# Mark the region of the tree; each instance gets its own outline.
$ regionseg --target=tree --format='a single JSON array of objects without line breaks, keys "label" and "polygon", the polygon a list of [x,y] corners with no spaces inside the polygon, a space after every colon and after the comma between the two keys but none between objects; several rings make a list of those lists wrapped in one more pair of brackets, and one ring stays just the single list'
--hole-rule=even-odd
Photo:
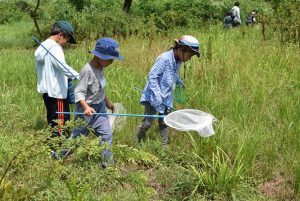
[{"label": "tree", "polygon": [[68,2],[74,5],[77,11],[81,11],[83,9],[84,5],[84,0],[68,0]]},{"label": "tree", "polygon": [[127,13],[129,13],[130,8],[132,4],[132,0],[124,0],[123,10]]},{"label": "tree", "polygon": [[31,18],[33,18],[34,23],[37,30],[38,35],[41,36],[42,36],[40,29],[38,25],[37,20],[38,16],[37,11],[40,4],[40,0],[38,0],[36,6],[34,10],[30,10],[30,14]]},{"label": "tree", "polygon": [[300,8],[300,2],[298,1],[292,2],[294,1],[286,1],[274,0],[273,3],[273,7],[275,11],[275,18],[271,26],[279,31],[281,36],[281,42],[293,42],[299,45],[300,48],[300,18],[299,14]]}]

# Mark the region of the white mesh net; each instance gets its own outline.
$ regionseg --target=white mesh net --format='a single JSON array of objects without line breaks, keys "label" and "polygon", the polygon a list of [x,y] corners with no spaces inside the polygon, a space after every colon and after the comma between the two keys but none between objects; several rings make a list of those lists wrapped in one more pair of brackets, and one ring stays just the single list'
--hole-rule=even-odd
[{"label": "white mesh net", "polygon": [[[122,129],[126,122],[126,117],[124,116],[117,116],[109,115],[108,117],[109,123],[112,129],[113,132],[115,130],[120,131]],[[126,114],[126,110],[124,106],[120,103],[113,103],[115,107],[115,114]],[[111,113],[111,110],[108,110],[109,113]]]},{"label": "white mesh net", "polygon": [[168,126],[173,128],[179,131],[197,131],[200,136],[204,137],[208,137],[215,134],[214,129],[212,123],[216,120],[214,116],[208,113],[197,110],[191,109],[184,109],[182,110],[178,110],[171,113],[167,115],[164,119],[164,121]]}]

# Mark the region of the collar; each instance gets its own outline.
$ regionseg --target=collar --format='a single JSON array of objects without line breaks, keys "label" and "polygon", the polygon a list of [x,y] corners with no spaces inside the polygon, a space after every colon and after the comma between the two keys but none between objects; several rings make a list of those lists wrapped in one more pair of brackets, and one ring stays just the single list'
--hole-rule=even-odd
[{"label": "collar", "polygon": [[174,52],[173,47],[169,52],[171,58],[170,61],[170,65],[176,67],[179,65],[180,66],[182,62],[180,60],[176,61],[174,54]]}]

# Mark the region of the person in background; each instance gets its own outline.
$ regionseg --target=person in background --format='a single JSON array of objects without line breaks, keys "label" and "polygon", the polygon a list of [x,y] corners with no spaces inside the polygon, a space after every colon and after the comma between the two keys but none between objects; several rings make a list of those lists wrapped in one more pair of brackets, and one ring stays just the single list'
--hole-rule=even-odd
[{"label": "person in background", "polygon": [[53,128],[57,126],[57,132],[52,132],[52,137],[60,136],[62,133],[62,128],[66,121],[70,120],[70,115],[64,114],[58,114],[55,112],[69,112],[68,91],[68,86],[72,85],[72,79],[78,79],[79,75],[75,70],[66,63],[63,48],[67,43],[77,44],[74,37],[74,31],[72,26],[69,22],[65,21],[58,21],[53,24],[50,33],[50,37],[41,43],[41,45],[36,49],[35,54],[35,68],[37,75],[37,89],[38,93],[42,94],[44,102],[47,112],[47,120],[48,124]]},{"label": "person in background", "polygon": [[232,28],[233,21],[231,16],[231,12],[229,12],[228,11],[227,16],[224,17],[223,24],[224,29],[228,29]]},{"label": "person in background", "polygon": [[231,16],[233,20],[233,27],[239,27],[241,24],[240,9],[240,2],[238,1],[236,1],[233,8],[231,10]]},{"label": "person in background", "polygon": [[[196,54],[199,58],[199,43],[197,39],[193,36],[185,35],[176,40],[174,47],[158,56],[152,68],[149,73],[147,82],[140,100],[141,103],[144,107],[144,115],[154,115],[158,113],[160,115],[167,115],[170,111],[173,106],[173,95],[172,93],[174,86],[179,84],[185,86],[179,76],[179,69],[182,62],[186,62],[192,58]],[[155,119],[148,117],[144,117],[137,131],[136,136],[139,144],[144,138],[148,130],[152,125]],[[169,144],[169,135],[168,126],[164,122],[162,118],[158,119],[160,133],[163,146]]]},{"label": "person in background", "polygon": [[[120,45],[113,39],[104,37],[97,40],[95,49],[91,52],[94,56],[91,61],[85,64],[79,75],[79,80],[75,89],[75,112],[84,114],[75,114],[75,120],[80,119],[78,118],[84,119],[88,126],[93,129],[97,137],[101,136],[100,145],[108,144],[111,148],[102,150],[102,155],[105,159],[101,161],[100,165],[104,168],[114,163],[112,155],[112,141],[113,139],[112,132],[107,115],[99,115],[97,114],[93,115],[93,113],[107,113],[106,107],[114,112],[114,106],[113,104],[106,95],[105,90],[106,85],[105,70],[107,67],[113,63],[114,59],[123,60],[123,57],[119,55],[119,51],[117,49]],[[74,129],[72,134],[73,138],[76,138],[83,134],[87,135],[89,129],[85,126],[81,126]]]},{"label": "person in background", "polygon": [[257,17],[256,10],[252,10],[249,14],[247,18],[246,23],[247,26],[250,25],[254,26],[257,22]]}]

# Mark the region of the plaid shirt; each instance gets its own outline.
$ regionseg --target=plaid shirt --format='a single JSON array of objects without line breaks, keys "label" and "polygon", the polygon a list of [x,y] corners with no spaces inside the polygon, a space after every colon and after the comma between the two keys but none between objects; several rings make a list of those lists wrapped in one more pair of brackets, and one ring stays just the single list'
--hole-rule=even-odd
[{"label": "plaid shirt", "polygon": [[164,113],[166,106],[169,107],[166,109],[170,110],[173,106],[173,97],[172,90],[175,84],[183,84],[179,76],[179,69],[181,64],[181,60],[176,62],[174,57],[173,48],[171,50],[163,53],[157,58],[148,76],[148,79],[141,98],[141,104],[145,101],[149,102],[159,113]]}]

